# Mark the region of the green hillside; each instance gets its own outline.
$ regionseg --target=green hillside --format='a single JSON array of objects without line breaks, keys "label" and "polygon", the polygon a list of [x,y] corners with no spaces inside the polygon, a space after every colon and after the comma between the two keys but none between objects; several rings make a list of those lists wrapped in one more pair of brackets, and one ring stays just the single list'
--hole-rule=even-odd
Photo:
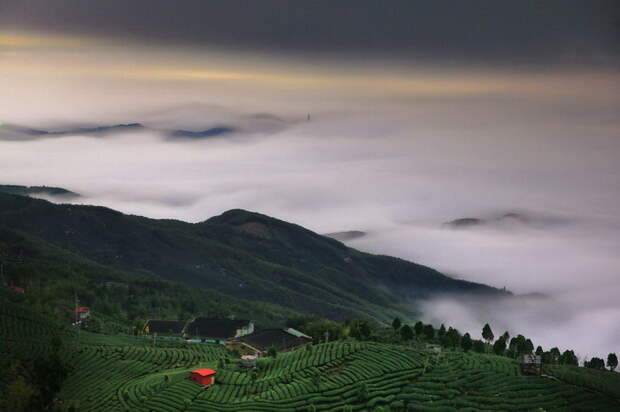
[{"label": "green hillside", "polygon": [[[0,227],[11,237],[27,238],[31,244],[41,245],[47,251],[46,258],[67,261],[64,270],[55,265],[59,272],[57,276],[48,276],[44,265],[27,273],[14,267],[15,282],[25,282],[40,290],[47,286],[53,289],[56,281],[60,282],[68,276],[75,282],[98,284],[112,279],[121,281],[128,274],[144,277],[145,281],[172,281],[175,285],[210,291],[228,297],[259,302],[278,308],[339,320],[362,316],[385,320],[398,316],[410,320],[417,316],[413,301],[436,294],[469,293],[480,295],[497,295],[503,292],[487,286],[450,278],[430,268],[392,257],[371,255],[349,248],[337,241],[317,234],[301,227],[263,215],[241,210],[232,210],[198,224],[169,220],[157,220],[127,215],[102,207],[56,204],[33,198],[0,194]],[[23,250],[5,239],[5,260],[18,259]],[[98,293],[88,293],[84,304],[98,305]],[[72,294],[67,283],[65,290],[54,290],[69,303]],[[102,312],[109,315],[132,310],[123,305]],[[181,311],[194,312],[196,308],[189,308],[159,314],[174,317]],[[73,268],[73,259],[80,268],[86,263],[96,270],[78,270]],[[23,256],[25,264],[30,264],[30,256]],[[179,299],[177,305],[188,304],[184,299]],[[162,306],[152,301],[153,308]],[[63,254],[62,260],[52,257]]]},{"label": "green hillside", "polygon": [[234,314],[240,317],[252,318],[259,324],[281,323],[289,317],[302,315],[294,310],[265,302],[238,299],[208,288],[192,288],[186,285],[164,280],[147,272],[122,270],[114,267],[100,264],[34,237],[12,230],[0,228],[0,261],[4,274],[4,282],[25,287],[26,293],[17,297],[35,311],[52,315],[60,322],[68,325],[73,320],[74,298],[77,293],[81,305],[90,306],[95,316],[88,324],[88,328],[95,331],[112,332],[126,331],[134,326],[141,326],[146,318],[157,317],[186,319],[197,313],[208,313],[219,316]]}]

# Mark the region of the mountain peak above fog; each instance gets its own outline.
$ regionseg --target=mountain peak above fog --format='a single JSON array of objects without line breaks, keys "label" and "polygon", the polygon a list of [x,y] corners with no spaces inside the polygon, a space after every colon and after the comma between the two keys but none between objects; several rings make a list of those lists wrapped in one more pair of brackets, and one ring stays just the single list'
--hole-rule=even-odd
[{"label": "mountain peak above fog", "polygon": [[514,223],[527,225],[535,221],[543,222],[549,219],[545,218],[536,218],[522,213],[512,212],[507,212],[502,214],[486,218],[476,217],[468,217],[458,218],[444,223],[444,226],[454,229],[464,229],[480,227],[491,227],[501,225]]},{"label": "mountain peak above fog", "polygon": [[38,186],[7,185],[0,185],[0,192],[10,194],[33,197],[48,196],[56,198],[60,200],[65,200],[80,197],[80,194],[74,192],[60,187]]},{"label": "mountain peak above fog", "polygon": [[367,232],[356,230],[352,230],[348,231],[344,231],[327,233],[323,234],[323,236],[329,237],[342,242],[348,241],[364,237],[367,235]]}]

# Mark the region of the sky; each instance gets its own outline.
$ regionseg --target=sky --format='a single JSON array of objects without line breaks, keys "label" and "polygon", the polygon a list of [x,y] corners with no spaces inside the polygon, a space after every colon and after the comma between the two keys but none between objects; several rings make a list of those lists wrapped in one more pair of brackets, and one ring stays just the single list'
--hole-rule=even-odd
[{"label": "sky", "polygon": [[[490,321],[498,336],[504,330],[527,335],[537,344],[575,349],[582,358],[620,351],[620,258],[617,253],[620,242],[620,95],[619,54],[620,16],[617,1],[426,2],[332,1],[295,2],[187,1],[180,4],[167,1],[0,1],[0,183],[60,186],[83,194],[80,202],[104,205],[133,214],[198,222],[232,208],[245,208],[294,222],[320,233],[359,229],[368,235],[350,241],[349,245],[369,252],[389,254],[431,266],[457,277],[505,288],[525,297],[492,303],[451,300],[436,300],[423,303],[424,319],[475,332]],[[444,223],[464,216],[482,219],[484,224],[455,230]],[[104,134],[92,134],[83,128],[140,123],[143,128],[115,128]],[[32,129],[64,133],[32,133]]]}]

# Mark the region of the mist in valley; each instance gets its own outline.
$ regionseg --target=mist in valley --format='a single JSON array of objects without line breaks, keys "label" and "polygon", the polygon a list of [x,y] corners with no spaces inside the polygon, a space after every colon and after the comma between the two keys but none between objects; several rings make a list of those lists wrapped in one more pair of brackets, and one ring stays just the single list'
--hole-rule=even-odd
[{"label": "mist in valley", "polygon": [[[244,208],[294,222],[320,233],[361,230],[367,234],[346,241],[350,246],[374,253],[389,254],[436,268],[455,277],[509,289],[516,297],[481,303],[458,299],[438,299],[420,304],[424,320],[452,325],[477,337],[484,323],[490,323],[497,337],[507,329],[512,335],[526,334],[536,345],[575,349],[581,357],[600,356],[620,350],[620,122],[616,116],[618,108],[618,75],[604,69],[540,70],[533,68],[521,72],[467,66],[457,70],[424,65],[412,71],[397,63],[380,68],[333,61],[328,68],[302,72],[303,62],[276,61],[265,63],[251,54],[232,57],[220,52],[190,58],[185,51],[143,51],[141,63],[125,61],[121,52],[108,45],[93,53],[92,63],[60,51],[15,50],[16,55],[5,54],[0,78],[4,99],[13,103],[2,108],[2,122],[39,130],[71,130],[72,128],[138,123],[143,127],[132,131],[119,130],[103,134],[79,133],[22,136],[12,128],[0,127],[0,184],[59,186],[82,194],[77,203],[104,205],[131,214],[198,222],[233,208]],[[30,64],[61,64],[70,67],[70,79],[64,72],[19,70],[26,57]],[[480,218],[483,224],[456,228],[445,223],[460,218]],[[201,132],[225,127],[225,134],[181,137],[175,131]],[[99,68],[96,63],[111,55],[122,57]],[[247,62],[259,62],[251,71],[246,69]],[[170,62],[187,62],[170,68]]]}]

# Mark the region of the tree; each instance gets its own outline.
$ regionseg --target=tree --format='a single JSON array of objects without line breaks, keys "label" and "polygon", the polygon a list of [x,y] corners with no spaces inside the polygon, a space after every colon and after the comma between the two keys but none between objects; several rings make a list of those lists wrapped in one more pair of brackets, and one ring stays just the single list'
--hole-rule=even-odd
[{"label": "tree", "polygon": [[607,365],[611,371],[614,371],[615,369],[618,365],[618,359],[615,353],[609,353],[607,359]]},{"label": "tree", "polygon": [[498,340],[496,340],[493,346],[493,352],[497,355],[504,355],[504,353],[506,349],[506,342],[502,335]]},{"label": "tree", "polygon": [[413,339],[414,335],[413,331],[409,325],[405,324],[400,330],[401,336],[404,341],[409,341]]},{"label": "tree", "polygon": [[274,346],[270,346],[267,351],[267,355],[273,358],[276,358],[277,356],[277,350]]},{"label": "tree", "polygon": [[395,331],[398,331],[401,327],[401,320],[397,317],[393,319],[392,326]]},{"label": "tree", "polygon": [[442,323],[438,331],[438,335],[441,339],[442,338],[444,337],[446,333],[446,329],[443,323]]},{"label": "tree", "polygon": [[489,344],[493,341],[494,337],[494,335],[491,328],[488,323],[484,325],[482,332],[482,336],[485,341]]},{"label": "tree", "polygon": [[509,342],[510,336],[509,332],[507,331],[505,331],[503,335],[502,336],[502,337],[506,343]]},{"label": "tree", "polygon": [[536,349],[535,354],[539,356],[542,356],[544,352],[541,346],[539,345]]},{"label": "tree", "polygon": [[424,324],[420,321],[418,321],[414,326],[415,333],[417,337],[420,337],[422,335],[424,327]]},{"label": "tree", "polygon": [[305,324],[303,328],[303,332],[313,337],[315,341],[315,343],[323,337],[325,337],[327,332],[330,340],[337,340],[342,337],[343,329],[343,325],[329,320],[323,319],[317,319],[309,322]]},{"label": "tree", "polygon": [[481,340],[475,340],[473,343],[473,350],[478,353],[483,353],[487,350],[486,349],[484,342]]},{"label": "tree", "polygon": [[461,341],[461,346],[464,351],[467,352],[471,349],[472,345],[472,341],[470,336],[469,333],[465,333]]},{"label": "tree", "polygon": [[356,318],[354,319],[347,319],[345,322],[345,327],[349,328],[351,336],[358,340],[368,340],[371,336],[374,330],[378,328],[378,324],[374,321],[369,319],[361,318]]},{"label": "tree", "polygon": [[431,340],[433,339],[435,335],[435,331],[433,326],[430,324],[424,325],[423,332],[427,340]]},{"label": "tree", "polygon": [[584,362],[584,366],[588,368],[603,370],[605,369],[605,364],[602,358],[594,357],[588,362],[589,361]]},{"label": "tree", "polygon": [[563,364],[569,365],[578,366],[578,360],[575,354],[572,350],[565,350],[560,357],[560,363]]},{"label": "tree", "polygon": [[534,347],[533,343],[530,339],[526,339],[524,344],[523,347],[523,354],[530,354],[534,351]]},{"label": "tree", "polygon": [[3,406],[3,409],[7,411],[25,411],[32,410],[30,408],[36,395],[35,389],[27,383],[23,376],[19,376],[5,387],[4,399],[0,399],[0,406]]},{"label": "tree", "polygon": [[559,362],[560,358],[560,352],[558,348],[556,347],[554,347],[549,350],[550,357],[549,361],[554,364]]},{"label": "tree", "polygon": [[450,327],[447,332],[446,335],[446,340],[451,347],[456,348],[459,344],[461,340],[461,338],[460,334],[457,329],[452,328]]}]

